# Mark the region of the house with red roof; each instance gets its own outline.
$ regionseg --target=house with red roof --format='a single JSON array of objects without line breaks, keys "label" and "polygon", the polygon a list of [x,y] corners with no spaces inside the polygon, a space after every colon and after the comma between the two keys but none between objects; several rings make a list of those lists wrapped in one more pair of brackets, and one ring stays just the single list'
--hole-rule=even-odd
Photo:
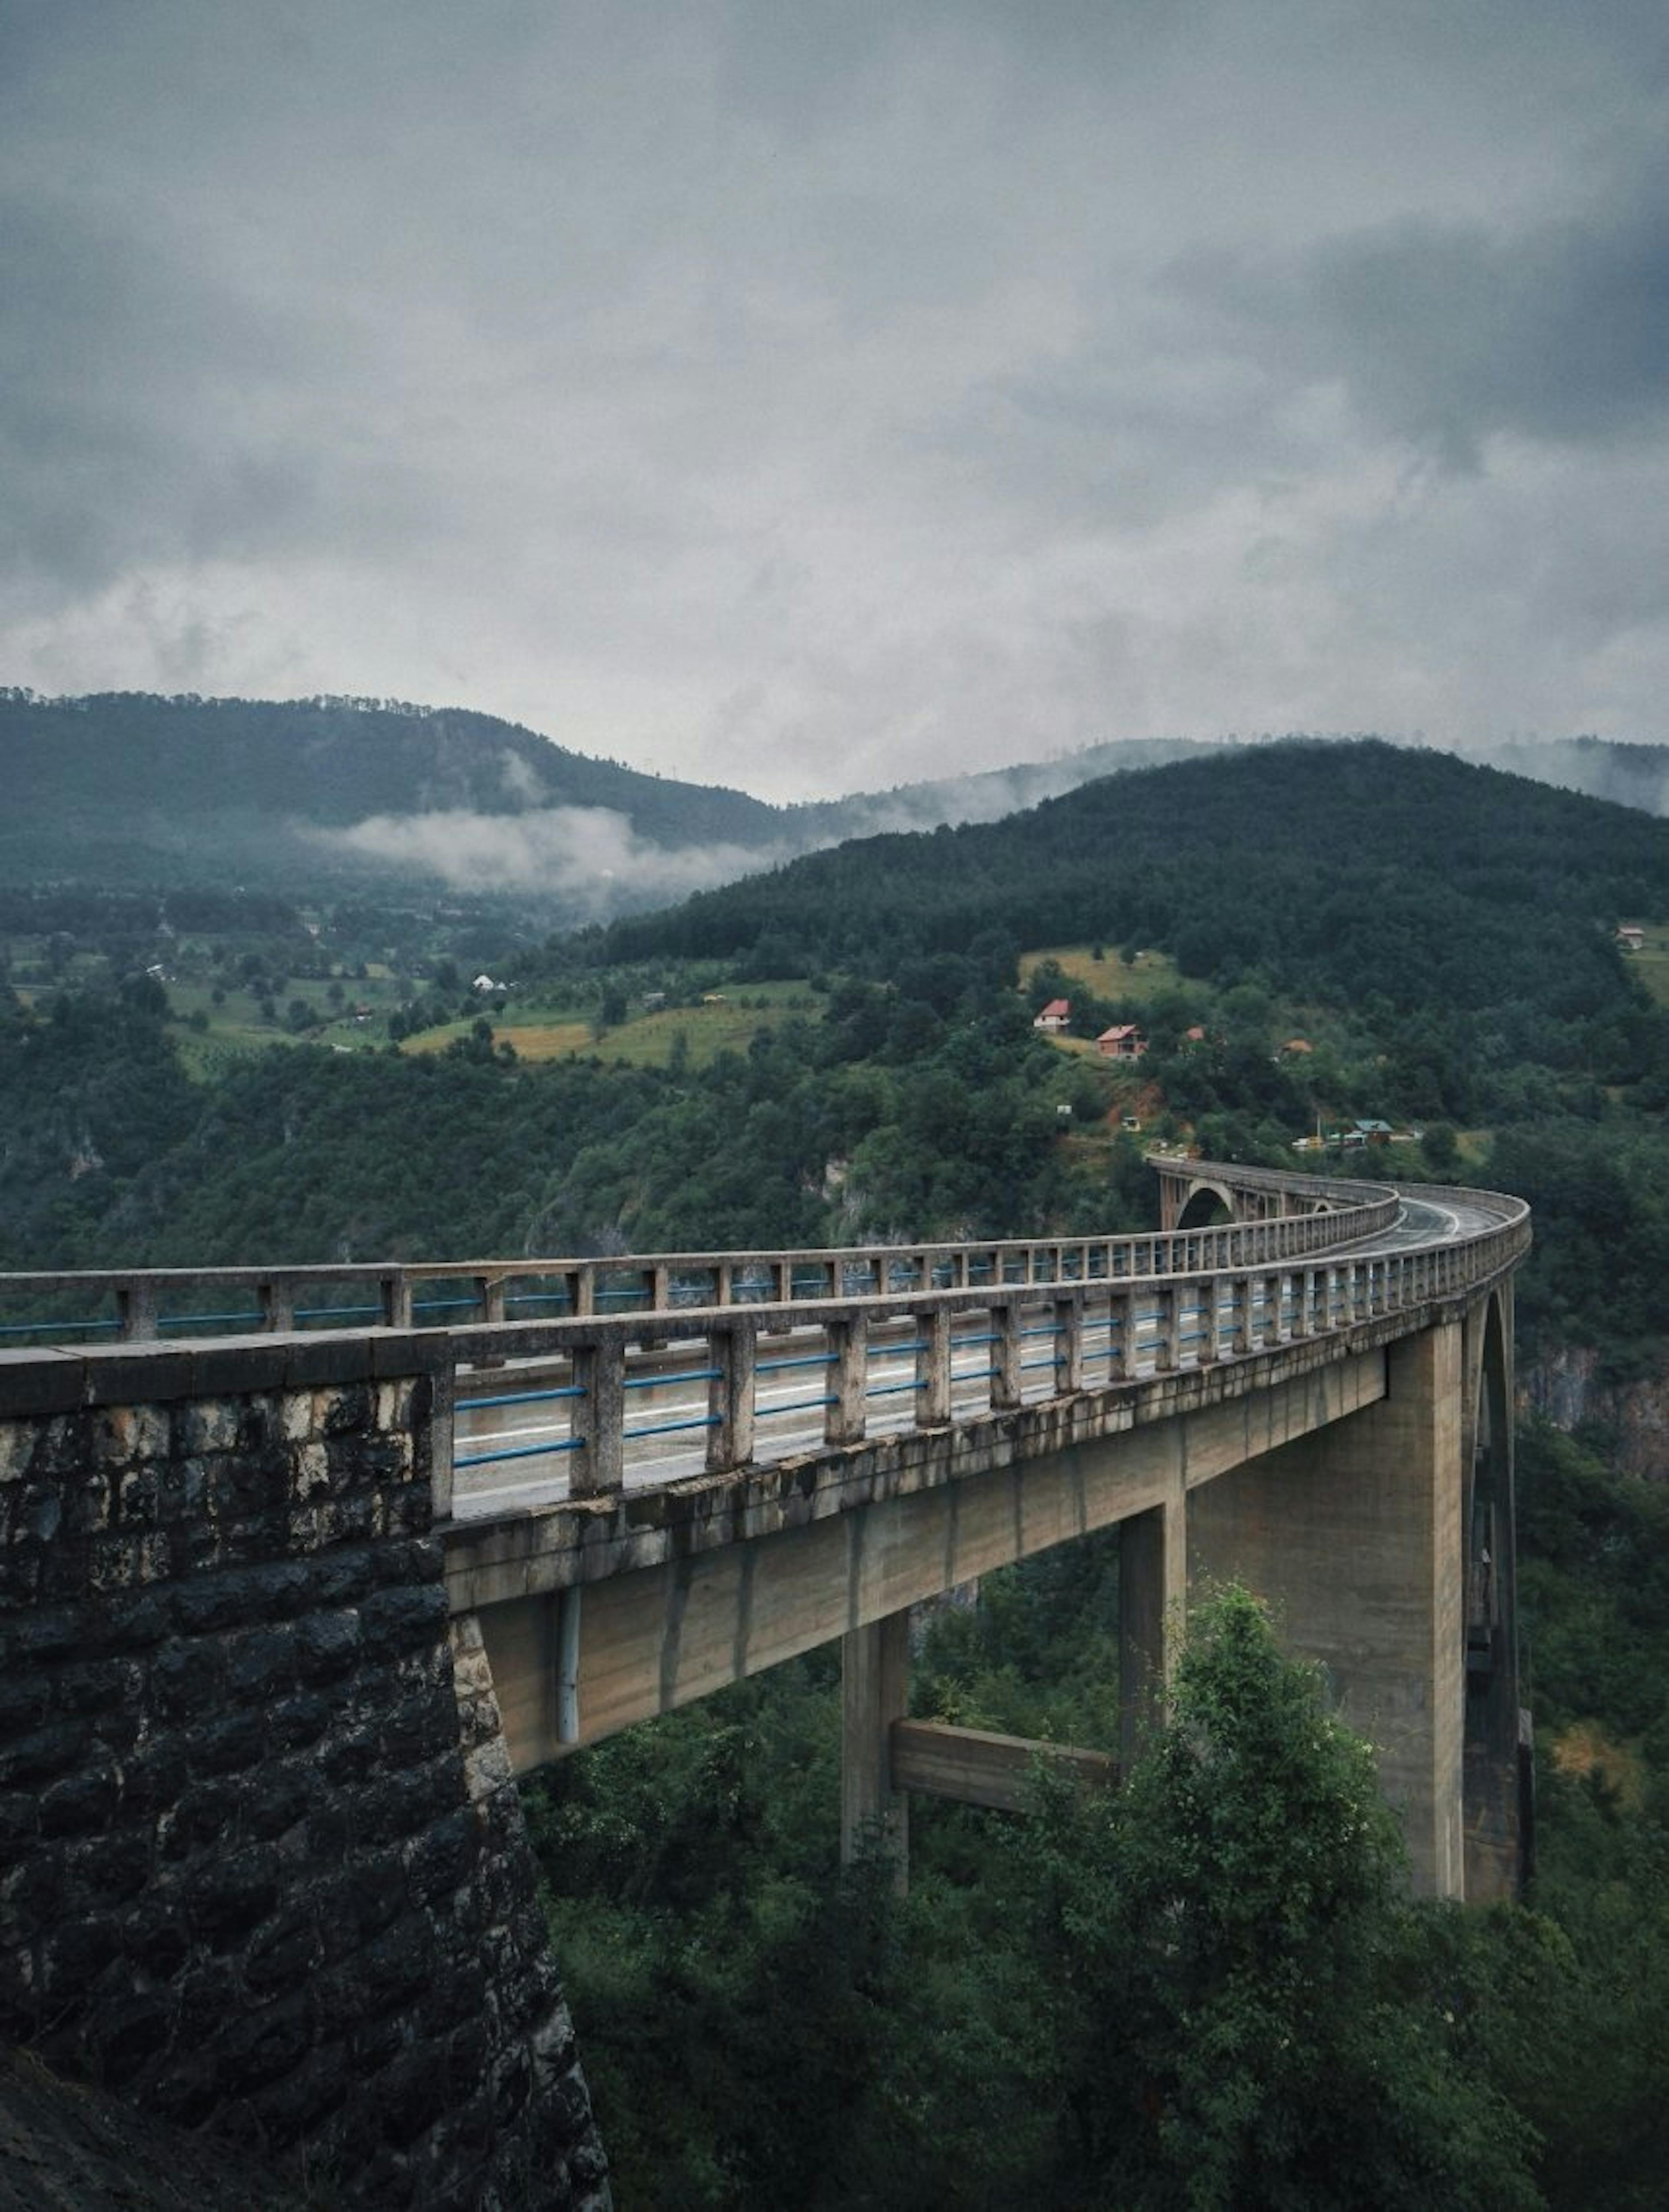
[{"label": "house with red roof", "polygon": [[1048,1002],[1033,1019],[1033,1029],[1047,1032],[1063,1032],[1069,1026],[1070,1013],[1069,1000],[1057,998]]}]

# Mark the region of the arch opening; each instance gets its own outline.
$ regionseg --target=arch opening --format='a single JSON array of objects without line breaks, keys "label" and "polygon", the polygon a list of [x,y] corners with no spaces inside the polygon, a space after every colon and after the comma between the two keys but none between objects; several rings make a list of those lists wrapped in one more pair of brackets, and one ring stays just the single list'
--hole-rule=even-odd
[{"label": "arch opening", "polygon": [[1214,1227],[1231,1223],[1237,1218],[1227,1194],[1215,1185],[1201,1184],[1192,1191],[1179,1214],[1176,1224],[1179,1230]]}]

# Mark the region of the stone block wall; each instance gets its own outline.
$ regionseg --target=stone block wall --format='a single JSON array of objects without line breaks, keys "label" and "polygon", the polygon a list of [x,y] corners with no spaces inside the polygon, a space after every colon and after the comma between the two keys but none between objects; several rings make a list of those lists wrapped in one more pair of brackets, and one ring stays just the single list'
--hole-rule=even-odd
[{"label": "stone block wall", "polygon": [[0,2033],[186,2127],[209,2127],[320,2185],[332,2202],[425,2208],[606,2205],[604,2164],[537,1899],[535,1876],[473,1624],[450,1624],[431,1516],[428,1346],[387,1338],[266,1338],[246,1346],[0,1358]]}]

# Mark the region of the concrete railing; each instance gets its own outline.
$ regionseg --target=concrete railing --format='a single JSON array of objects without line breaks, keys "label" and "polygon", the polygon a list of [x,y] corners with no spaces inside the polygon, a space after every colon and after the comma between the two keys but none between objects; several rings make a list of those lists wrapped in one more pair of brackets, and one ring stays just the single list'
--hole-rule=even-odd
[{"label": "concrete railing", "polygon": [[[454,1330],[459,1413],[507,1413],[541,1425],[539,1434],[478,1449],[460,1437],[454,1462],[457,1476],[511,1462],[566,1458],[570,1495],[595,1495],[654,1480],[745,1466],[794,1423],[772,1455],[853,1444],[879,1428],[933,1428],[1087,1389],[1129,1383],[1335,1334],[1471,1292],[1514,1267],[1529,1245],[1528,1208],[1514,1197],[1433,1190],[1488,1216],[1489,1228],[1401,1249],[1291,1255],[1270,1261],[978,1288],[963,1285],[843,1299],[784,1300],[762,1310],[714,1309]],[[507,1357],[539,1359],[539,1376],[492,1366]],[[1142,1243],[1191,1243],[1195,1233]],[[779,1398],[777,1376],[801,1378]],[[693,1466],[679,1462],[698,1443]]]},{"label": "concrete railing", "polygon": [[[506,1512],[554,1481],[582,1498],[862,1442],[868,1435],[941,1427],[1052,1398],[1249,1358],[1288,1344],[1343,1334],[1471,1291],[1513,1267],[1529,1244],[1528,1209],[1517,1198],[1420,1185],[1418,1197],[1457,1203],[1486,1224],[1422,1243],[1372,1249],[1399,1217],[1398,1194],[1386,1187],[1191,1162],[1191,1175],[1331,1207],[1203,1229],[1126,1237],[560,1261],[472,1262],[418,1267],[180,1271],[0,1278],[0,1291],[86,1290],[116,1307],[123,1335],[141,1341],[168,1323],[167,1297],[188,1288],[253,1291],[261,1333],[295,1328],[301,1289],[375,1282],[375,1327],[405,1331],[454,1382],[435,1457],[437,1510]],[[566,1311],[528,1320],[507,1317],[515,1283],[548,1285],[563,1276]],[[475,1318],[425,1328],[422,1291],[466,1285]],[[29,1364],[31,1351],[15,1340],[0,1356],[0,1413],[10,1370]],[[642,1301],[631,1310],[606,1309],[621,1283]],[[210,1317],[223,1325],[241,1319],[221,1302]],[[204,1358],[241,1340],[205,1338]],[[294,1342],[325,1346],[312,1331]]]},{"label": "concrete railing", "polygon": [[[454,1316],[498,1324],[529,1307],[570,1316],[847,1299],[929,1288],[953,1290],[1131,1279],[1269,1263],[1374,1233],[1395,1218],[1398,1200],[1387,1186],[1233,1169],[1207,1170],[1215,1180],[1239,1175],[1247,1188],[1289,1188],[1297,1200],[1334,1208],[1200,1229],[1112,1237],[592,1257],[0,1273],[0,1344],[46,1344],[82,1336],[128,1343],[226,1329],[289,1331],[299,1326],[455,1326]],[[30,1313],[46,1299],[70,1310],[37,1321]]]}]

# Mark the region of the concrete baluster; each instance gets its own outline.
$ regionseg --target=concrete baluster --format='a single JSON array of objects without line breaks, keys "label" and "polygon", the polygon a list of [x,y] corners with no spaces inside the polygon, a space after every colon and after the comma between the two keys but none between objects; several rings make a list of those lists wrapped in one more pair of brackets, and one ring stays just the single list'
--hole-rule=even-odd
[{"label": "concrete baluster", "polygon": [[379,1278],[379,1292],[382,1312],[382,1326],[396,1329],[409,1329],[412,1325],[412,1288],[410,1276],[402,1271]]},{"label": "concrete baluster", "polygon": [[1057,1396],[1075,1394],[1083,1389],[1083,1300],[1081,1292],[1073,1297],[1057,1297],[1053,1303],[1055,1371],[1055,1392]]},{"label": "concrete baluster", "polygon": [[990,1316],[993,1337],[990,1401],[992,1410],[1005,1410],[1017,1407],[1021,1403],[1022,1379],[1021,1374],[1023,1301],[1017,1297],[992,1308]]},{"label": "concrete baluster", "polygon": [[1196,1345],[1197,1363],[1203,1367],[1215,1364],[1220,1355],[1218,1303],[1220,1296],[1220,1286],[1216,1276],[1207,1274],[1198,1283],[1199,1327],[1200,1334]]},{"label": "concrete baluster", "polygon": [[429,1427],[430,1492],[435,1519],[438,1522],[450,1518],[453,1509],[455,1377],[450,1366],[433,1376]]},{"label": "concrete baluster", "polygon": [[1241,1355],[1250,1354],[1257,1348],[1253,1279],[1249,1274],[1240,1273],[1234,1278],[1231,1286],[1233,1310],[1232,1323],[1235,1352]]},{"label": "concrete baluster", "polygon": [[917,1314],[916,1420],[918,1426],[941,1426],[951,1419],[951,1308],[946,1304]]},{"label": "concrete baluster", "polygon": [[577,1317],[589,1317],[595,1312],[595,1269],[588,1265],[569,1273],[566,1279],[569,1291],[571,1315]]},{"label": "concrete baluster", "polygon": [[623,1340],[607,1338],[597,1345],[576,1349],[574,1358],[574,1382],[584,1395],[578,1401],[581,1442],[574,1455],[570,1488],[576,1496],[594,1495],[621,1488],[624,1475],[624,1350]]},{"label": "concrete baluster", "polygon": [[862,1441],[866,1431],[868,1369],[868,1316],[855,1311],[829,1321],[825,1333],[831,1358],[830,1394],[831,1401],[825,1409],[825,1439],[832,1445]]},{"label": "concrete baluster", "polygon": [[752,1458],[756,1402],[756,1330],[753,1323],[735,1319],[708,1336],[709,1366],[716,1370],[710,1382],[708,1411],[713,1424],[708,1431],[706,1463],[710,1472],[744,1466]]},{"label": "concrete baluster", "polygon": [[287,1333],[295,1329],[294,1285],[289,1279],[269,1279],[257,1287],[262,1328],[280,1333]]},{"label": "concrete baluster", "polygon": [[650,1271],[649,1299],[651,1309],[656,1312],[667,1310],[670,1304],[670,1290],[669,1270],[664,1263],[656,1263]]}]

